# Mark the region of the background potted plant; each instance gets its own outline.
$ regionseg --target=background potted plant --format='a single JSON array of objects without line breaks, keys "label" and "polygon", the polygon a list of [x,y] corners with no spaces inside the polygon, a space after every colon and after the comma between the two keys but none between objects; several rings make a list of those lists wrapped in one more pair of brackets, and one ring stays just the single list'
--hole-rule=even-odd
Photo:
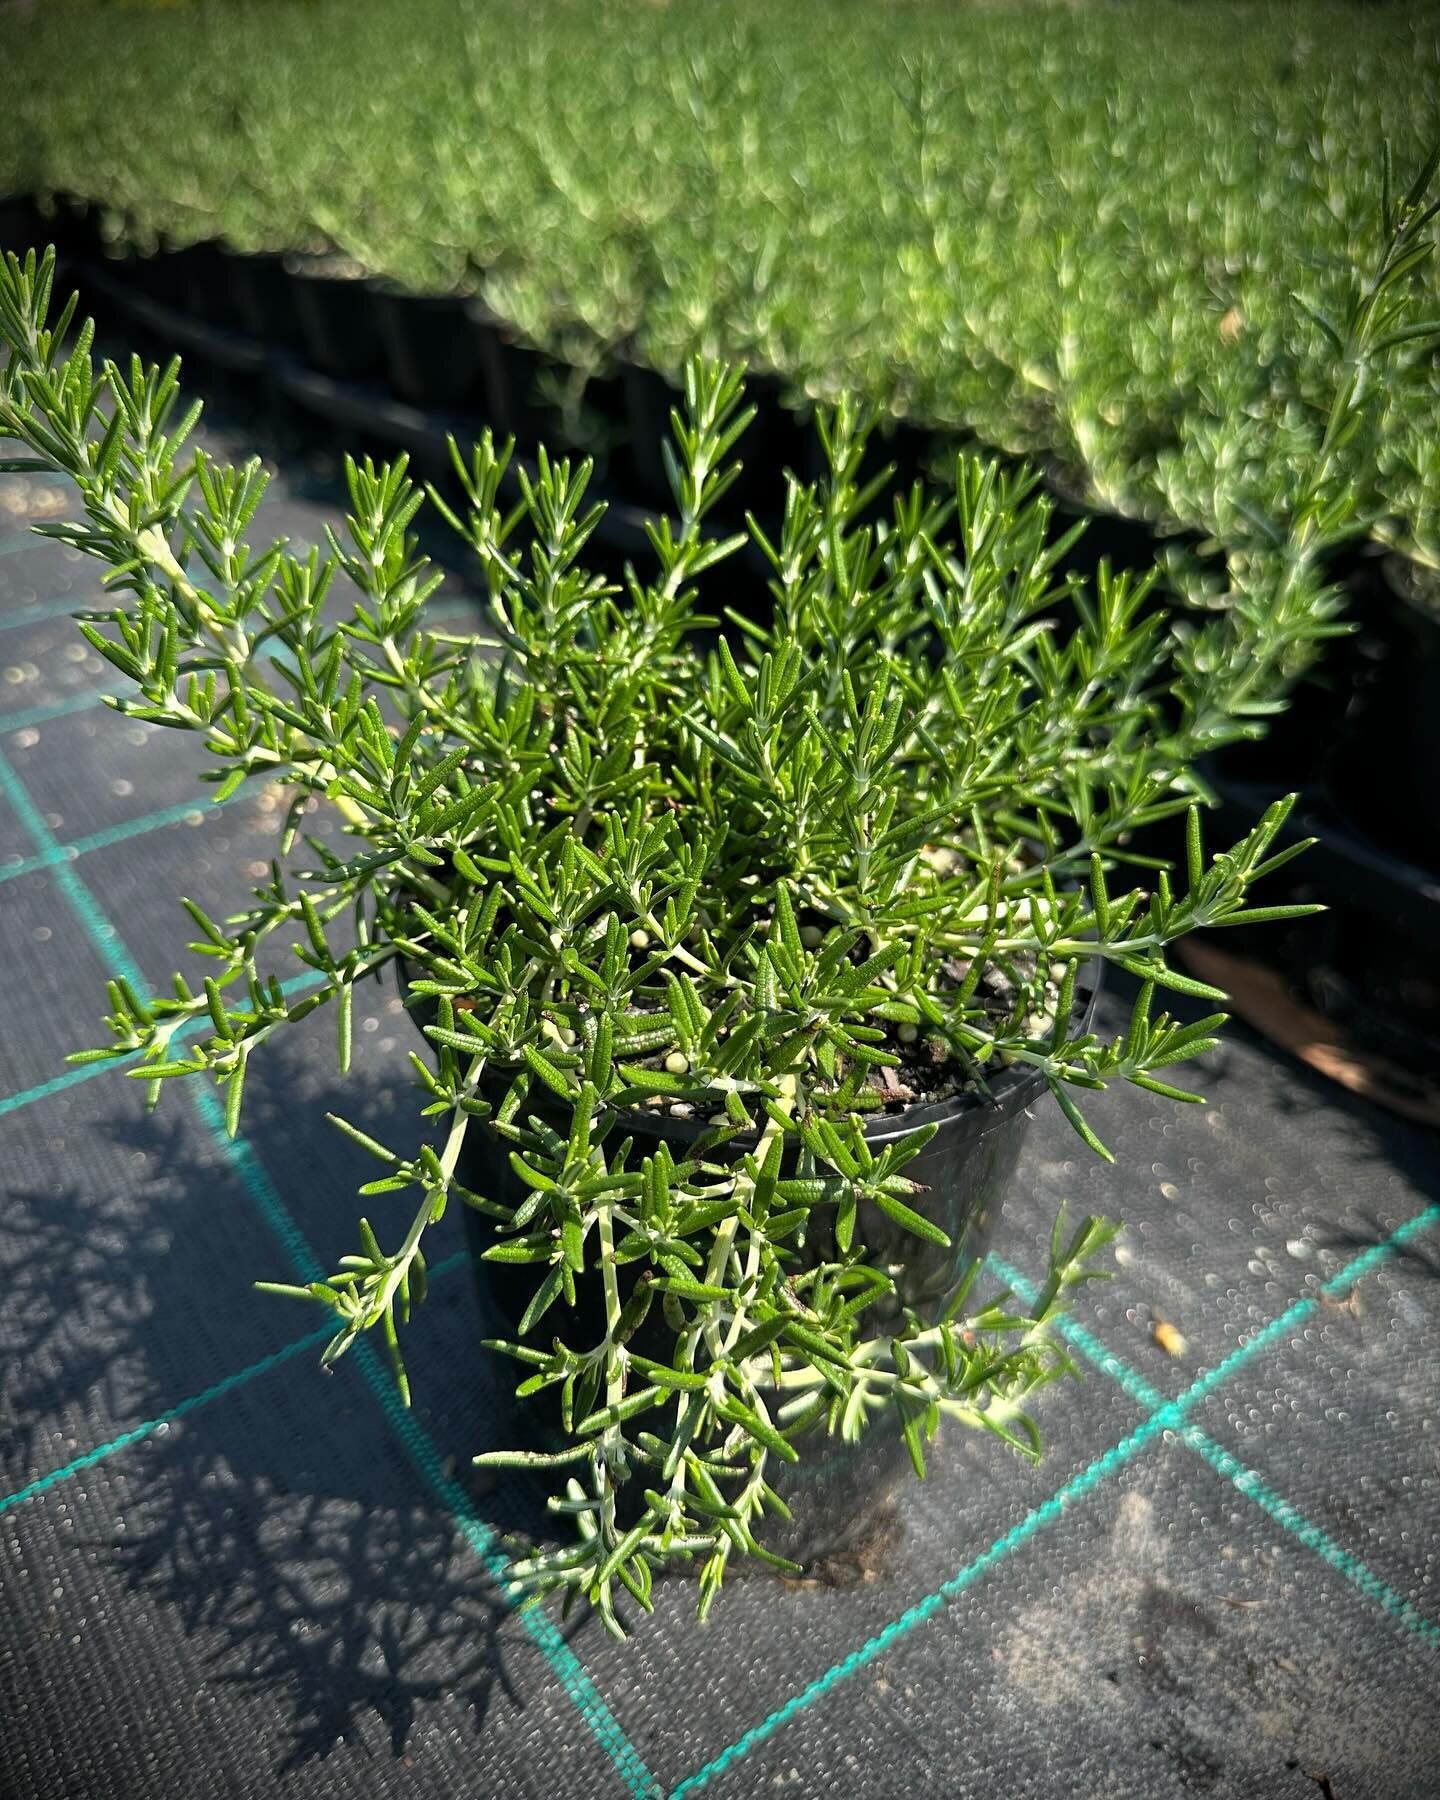
[{"label": "background potted plant", "polygon": [[[978,1251],[1018,1152],[1025,1106],[1048,1088],[1091,1149],[1108,1156],[1075,1097],[1121,1079],[1182,1101],[1166,1071],[1212,1044],[1220,1013],[1181,1023],[1156,1007],[1158,993],[1224,998],[1168,965],[1166,947],[1192,929],[1309,910],[1249,905],[1251,885],[1298,849],[1271,852],[1289,805],[1282,800],[1230,852],[1207,859],[1186,772],[1195,748],[1243,731],[1207,630],[1157,604],[1154,581],[1101,569],[1092,591],[1057,570],[1066,550],[1033,483],[966,456],[947,495],[858,484],[867,430],[848,402],[820,424],[827,478],[788,486],[779,533],[750,532],[774,571],[767,620],[701,611],[743,537],[713,538],[705,522],[737,476],[733,452],[749,420],[736,370],[693,360],[671,456],[675,511],[649,524],[654,570],[615,584],[586,571],[589,466],[541,459],[503,504],[509,454],[487,435],[455,465],[464,503],[434,502],[472,547],[490,596],[485,635],[427,629],[426,606],[438,583],[409,530],[424,500],[403,467],[348,463],[351,514],[324,557],[244,542],[265,477],[184,449],[199,408],[179,417],[178,369],[95,367],[72,301],[49,322],[53,259],[9,258],[0,280],[0,430],[22,449],[5,467],[59,470],[75,483],[84,518],[43,530],[108,563],[111,607],[84,615],[84,634],[131,683],[122,712],[205,736],[218,795],[277,779],[295,796],[273,871],[246,913],[219,923],[188,902],[211,974],[155,997],[112,983],[109,1057],[135,1055],[152,1093],[182,1076],[218,1081],[235,1130],[251,1056],[280,1028],[330,1003],[346,1070],[357,986],[393,967],[430,1044],[413,1062],[438,1140],[406,1155],[337,1120],[382,1166],[367,1195],[413,1195],[406,1227],[359,1225],[359,1249],[299,1296],[335,1313],[327,1362],[378,1326],[405,1387],[398,1332],[425,1288],[425,1234],[453,1200],[465,1205],[527,1396],[550,1397],[562,1442],[485,1456],[556,1470],[576,1541],[516,1566],[517,1579],[593,1603],[615,1631],[621,1589],[647,1606],[653,1572],[676,1556],[700,1559],[702,1615],[736,1555],[810,1554],[853,1533],[870,1494],[804,1489],[832,1447],[885,1444],[916,1465],[942,1416],[989,1429],[1028,1454],[1039,1446],[1023,1400],[1069,1366],[1044,1329],[1116,1229],[1099,1219],[1056,1231],[1049,1279],[1035,1306],[977,1297]],[[1128,1027],[1112,1040],[1092,1032],[1084,999],[1107,964],[1137,983]],[[1185,813],[1184,867],[1124,876],[1134,833]],[[292,932],[323,987],[290,1001],[265,963],[272,938]],[[329,800],[340,831],[296,841],[300,803]],[[1245,687],[1246,706],[1274,704],[1285,679],[1277,662]],[[208,1016],[208,1036],[181,1049],[176,1031]]]}]

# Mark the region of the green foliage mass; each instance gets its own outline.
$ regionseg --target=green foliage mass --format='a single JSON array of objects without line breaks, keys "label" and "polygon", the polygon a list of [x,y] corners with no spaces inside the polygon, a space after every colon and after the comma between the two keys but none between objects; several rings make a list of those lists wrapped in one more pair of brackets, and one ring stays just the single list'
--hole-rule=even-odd
[{"label": "green foliage mass", "polygon": [[[650,561],[615,584],[587,570],[589,464],[515,468],[488,435],[455,463],[464,504],[435,503],[471,547],[488,595],[488,626],[472,636],[427,624],[439,580],[410,530],[425,499],[403,467],[349,463],[350,514],[324,554],[246,539],[266,484],[257,462],[230,468],[185,445],[199,409],[181,412],[177,367],[96,365],[71,303],[50,319],[53,260],[0,267],[0,435],[16,445],[6,467],[63,472],[80,499],[78,519],[37,529],[108,565],[106,602],[83,617],[84,635],[128,681],[118,710],[204,739],[218,793],[279,781],[294,801],[269,875],[243,912],[219,922],[190,904],[208,976],[150,996],[112,982],[109,1057],[135,1057],[153,1097],[171,1081],[216,1081],[236,1130],[250,1060],[276,1032],[329,1004],[346,1071],[357,987],[398,971],[431,1053],[413,1058],[423,1112],[440,1134],[409,1155],[341,1124],[382,1166],[366,1195],[409,1196],[407,1226],[359,1224],[359,1247],[298,1296],[334,1313],[330,1359],[377,1327],[400,1363],[399,1331],[425,1287],[425,1235],[454,1201],[487,1215],[491,1251],[530,1295],[507,1351],[525,1370],[520,1393],[558,1393],[567,1435],[560,1451],[511,1457],[561,1470],[576,1541],[519,1566],[522,1582],[592,1602],[616,1631],[623,1591],[648,1606],[653,1570],[679,1555],[701,1559],[703,1612],[736,1554],[765,1555],[766,1515],[784,1508],[777,1472],[828,1432],[899,1431],[917,1466],[942,1417],[984,1428],[1034,1454],[1025,1397],[1069,1367],[1045,1331],[1115,1229],[1102,1220],[1055,1232],[1050,1276],[1034,1306],[974,1297],[974,1268],[938,1320],[897,1301],[893,1242],[947,1243],[908,1171],[934,1127],[904,1128],[904,1086],[917,1057],[973,1097],[1007,1064],[1034,1071],[1093,1150],[1107,1155],[1077,1098],[1123,1080],[1183,1102],[1171,1068],[1213,1044],[1221,1013],[1182,1023],[1156,1005],[1165,992],[1224,999],[1171,966],[1167,948],[1191,930],[1309,910],[1251,904],[1253,884],[1304,846],[1277,847],[1284,802],[1227,853],[1207,856],[1187,768],[1199,748],[1245,733],[1284,697],[1286,654],[1331,627],[1308,556],[1336,509],[1318,456],[1273,577],[1287,586],[1254,616],[1279,634],[1236,653],[1233,615],[1173,613],[1149,580],[1102,571],[1092,589],[1059,573],[1048,500],[979,458],[960,457],[946,492],[858,485],[868,425],[849,401],[821,421],[828,477],[787,488],[779,533],[750,532],[774,570],[764,619],[726,615],[726,563],[744,540],[712,534],[749,418],[736,370],[696,359],[673,428],[673,512],[649,523]],[[1090,1030],[1078,997],[1099,962],[1137,978],[1129,1026],[1111,1039]],[[1134,833],[1177,813],[1188,817],[1179,874],[1135,855]],[[465,1150],[478,1136],[526,1197],[502,1204]],[[321,985],[288,1000],[269,964],[287,942]],[[339,833],[298,837],[299,811],[314,796],[329,802]],[[1392,247],[1425,218],[1416,192],[1395,205]],[[864,1122],[888,1105],[902,1134],[877,1151]],[[688,1121],[672,1142],[635,1130],[635,1113]],[[1355,382],[1347,366],[1330,410],[1342,438]],[[583,1333],[586,1292],[599,1302],[596,1336]]]},{"label": "green foliage mass", "polygon": [[[1251,547],[1262,520],[1288,518],[1296,477],[1324,433],[1331,353],[1319,316],[1346,312],[1350,270],[1376,230],[1375,165],[1382,136],[1412,168],[1440,118],[1440,25],[1429,7],[1220,3],[962,6],[934,0],[669,0],[409,0],[402,15],[381,0],[230,0],[153,13],[52,0],[0,21],[0,184],[74,191],[110,204],[116,233],[183,243],[219,235],[241,248],[339,249],[360,266],[425,291],[476,288],[535,339],[593,367],[625,346],[672,374],[696,351],[779,371],[801,397],[860,392],[889,412],[973,430],[983,443],[1045,459],[1088,501]],[[1440,368],[1420,345],[1391,362],[1385,395],[1343,454],[1343,473],[1374,533],[1435,564]],[[1437,312],[1434,273],[1418,276]]]}]

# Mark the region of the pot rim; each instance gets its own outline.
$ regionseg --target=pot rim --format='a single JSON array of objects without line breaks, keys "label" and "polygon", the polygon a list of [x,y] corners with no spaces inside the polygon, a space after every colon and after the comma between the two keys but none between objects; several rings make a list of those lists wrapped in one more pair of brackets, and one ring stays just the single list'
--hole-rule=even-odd
[{"label": "pot rim", "polygon": [[[968,1119],[974,1121],[973,1137],[980,1139],[1027,1108],[1047,1089],[1046,1077],[1037,1069],[1019,1063],[1002,1067],[988,1084],[988,1093],[967,1088],[940,1101],[908,1107],[899,1112],[874,1115],[864,1123],[865,1143],[874,1146],[896,1141],[931,1123],[941,1127]],[[631,1136],[685,1143],[695,1142],[710,1129],[710,1119],[681,1117],[656,1109],[628,1109],[615,1112],[616,1127]],[[1075,1013],[1085,1030],[1091,1025],[1104,977],[1104,960],[1097,958],[1080,975]],[[727,1140],[727,1148],[744,1150],[756,1146],[760,1134],[748,1130]],[[403,957],[397,960],[397,975],[404,998],[408,965]],[[407,1009],[419,1030],[424,1031],[408,1002]]]}]

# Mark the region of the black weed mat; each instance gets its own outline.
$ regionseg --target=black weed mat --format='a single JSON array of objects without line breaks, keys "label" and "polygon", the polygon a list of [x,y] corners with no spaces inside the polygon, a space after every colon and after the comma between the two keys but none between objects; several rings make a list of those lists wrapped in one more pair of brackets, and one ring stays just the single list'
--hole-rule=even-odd
[{"label": "black weed mat", "polygon": [[[107,973],[154,987],[188,959],[180,893],[226,909],[261,872],[275,816],[251,798],[210,809],[192,742],[125,722],[97,702],[106,672],[62,614],[97,594],[96,570],[23,530],[59,507],[55,489],[29,478],[0,483],[0,1159],[0,1418],[0,1793],[15,1800],[266,1795],[679,1795],[1228,1796],[1406,1800],[1440,1791],[1440,1615],[1431,1576],[1440,1532],[1440,1201],[1435,1138],[1343,1097],[1241,1033],[1195,1077],[1211,1106],[1179,1110],[1118,1090],[1092,1110],[1120,1165],[1093,1161],[1051,1108],[1039,1112],[997,1247],[1004,1280],[1035,1279],[1058,1201],[1128,1220],[1115,1281],[1087,1291],[1070,1335],[1083,1378],[1045,1396],[1048,1456],[1030,1469],[986,1439],[951,1437],[870,1556],[795,1583],[735,1578],[703,1631],[693,1624],[694,1583],[672,1578],[628,1645],[507,1603],[502,1538],[538,1523],[534,1491],[475,1478],[468,1457],[496,1439],[497,1377],[486,1361],[456,1220],[411,1346],[412,1414],[368,1350],[321,1374],[319,1320],[249,1286],[315,1272],[352,1245],[360,1158],[322,1115],[347,1110],[400,1149],[413,1131],[408,1026],[392,989],[375,989],[343,1088],[323,1012],[255,1068],[242,1141],[230,1145],[207,1095],[174,1091],[152,1119],[121,1072],[66,1068],[65,1053],[95,1041]],[[339,504],[276,483],[269,514],[278,527],[314,541]]]}]

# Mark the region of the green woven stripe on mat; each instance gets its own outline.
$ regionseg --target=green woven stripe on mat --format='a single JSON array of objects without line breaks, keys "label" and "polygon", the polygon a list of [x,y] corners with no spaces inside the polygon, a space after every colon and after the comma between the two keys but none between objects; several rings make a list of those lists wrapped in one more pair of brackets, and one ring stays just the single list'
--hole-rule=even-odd
[{"label": "green woven stripe on mat", "polygon": [[[1440,1629],[1370,1570],[1362,1560],[1340,1546],[1290,1502],[1197,1427],[1186,1426],[1178,1440],[1201,1457],[1288,1532],[1364,1594],[1429,1643],[1440,1647]],[[1098,1369],[1117,1382],[1133,1398],[1151,1406],[1165,1404],[1161,1393],[1075,1321],[1063,1320],[1057,1329]],[[1384,1247],[1390,1255],[1426,1225],[1440,1220],[1440,1207],[1435,1207],[1407,1222]],[[1368,1251],[1326,1283],[1326,1292],[1342,1292],[1353,1286],[1371,1265]],[[991,1258],[992,1266],[1024,1302],[1031,1304],[1038,1293],[1033,1284],[998,1259]]]},{"label": "green woven stripe on mat", "polygon": [[[698,1791],[936,1614],[944,1607],[1061,1516],[1067,1505],[1095,1491],[1166,1431],[1183,1432],[1188,1412],[1250,1361],[1279,1341],[1307,1317],[1319,1300],[1309,1297],[1293,1304],[1172,1401],[1160,1405],[1138,1428],[1093,1462],[969,1564],[813,1682],[672,1790],[670,1800]],[[1414,1236],[1440,1221],[1440,1205],[1432,1206],[1408,1221],[1380,1243],[1360,1255],[1323,1286],[1326,1293],[1340,1293],[1391,1256]]]},{"label": "green woven stripe on mat", "polygon": [[[476,1514],[465,1492],[444,1474],[433,1442],[408,1410],[368,1344],[361,1342],[354,1349],[365,1380],[415,1468],[450,1512],[469,1543],[509,1595],[504,1558],[495,1547],[492,1532]],[[653,1797],[663,1791],[606,1706],[578,1658],[546,1614],[526,1607],[517,1614],[521,1623],[541,1652],[631,1794]],[[243,1137],[228,1136],[221,1104],[211,1089],[201,1089],[191,1094],[198,1113],[304,1281],[320,1279],[325,1272],[252,1148]],[[52,876],[106,965],[141,993],[149,986],[113,924],[70,863],[60,858],[53,863]],[[53,857],[60,847],[7,759],[0,755],[0,785],[41,854]]]}]

